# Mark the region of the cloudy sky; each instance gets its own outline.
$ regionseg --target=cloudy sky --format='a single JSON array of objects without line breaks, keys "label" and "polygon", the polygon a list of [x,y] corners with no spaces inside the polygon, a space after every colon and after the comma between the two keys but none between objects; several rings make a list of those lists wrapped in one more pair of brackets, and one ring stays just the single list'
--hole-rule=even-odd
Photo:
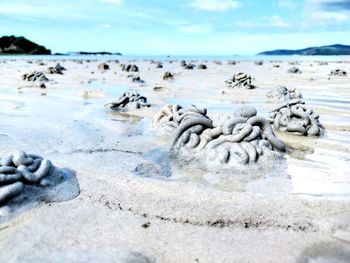
[{"label": "cloudy sky", "polygon": [[350,44],[350,0],[211,0],[54,0],[0,0],[0,35],[8,35],[12,34],[24,36],[51,49],[54,52],[83,51],[105,51],[120,52],[124,54],[175,55],[231,55],[236,54],[245,55],[254,54],[261,51],[279,48],[288,48],[295,49],[304,47],[339,43]]}]

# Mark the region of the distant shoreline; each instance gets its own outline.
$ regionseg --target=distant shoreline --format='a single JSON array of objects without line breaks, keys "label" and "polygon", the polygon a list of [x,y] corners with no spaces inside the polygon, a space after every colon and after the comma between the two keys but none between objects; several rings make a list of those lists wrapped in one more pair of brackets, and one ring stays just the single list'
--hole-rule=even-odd
[{"label": "distant shoreline", "polygon": [[190,61],[203,61],[204,63],[207,61],[230,61],[228,60],[237,61],[256,61],[260,60],[265,61],[273,61],[277,62],[282,61],[329,61],[350,61],[350,55],[336,55],[320,56],[316,55],[314,56],[292,55],[215,55],[176,55],[172,56],[166,55],[131,55],[127,54],[122,56],[118,55],[59,55],[55,54],[49,55],[32,55],[16,54],[12,55],[4,54],[0,54],[0,61],[9,60],[35,60],[35,59],[51,61],[68,60],[98,60],[102,61],[115,60],[127,62],[130,61],[146,60],[163,61],[174,61],[174,62],[183,60]]}]

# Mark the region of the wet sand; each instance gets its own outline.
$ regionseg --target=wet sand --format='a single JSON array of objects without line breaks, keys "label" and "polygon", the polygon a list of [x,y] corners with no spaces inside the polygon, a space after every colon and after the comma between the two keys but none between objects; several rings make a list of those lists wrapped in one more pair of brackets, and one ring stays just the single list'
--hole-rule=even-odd
[{"label": "wet sand", "polygon": [[[330,71],[339,68],[350,72],[350,63],[339,61],[320,66],[318,62],[299,61],[302,74],[288,74],[289,61],[264,61],[263,66],[255,65],[253,61],[241,61],[235,65],[219,64],[209,61],[192,62],[207,64],[208,70],[184,70],[178,61],[165,61],[160,69],[148,61],[132,61],[141,69],[138,73],[145,84],[131,83],[127,76],[132,73],[121,71],[120,65],[114,61],[107,61],[111,69],[104,71],[98,69],[99,61],[81,62],[70,60],[58,61],[68,70],[62,75],[45,75],[50,79],[45,90],[34,87],[18,89],[29,84],[21,79],[21,75],[34,70],[44,71],[57,61],[44,61],[46,65],[39,65],[36,60],[29,64],[24,60],[7,61],[0,64],[0,155],[14,148],[44,156],[60,167],[66,167],[76,172],[81,192],[74,200],[56,203],[42,203],[15,216],[10,220],[0,221],[0,261],[13,262],[33,261],[42,262],[46,259],[69,257],[76,260],[83,252],[91,261],[98,262],[124,257],[146,262],[325,262],[350,262],[350,179],[349,175],[350,151],[350,77],[328,77]],[[210,172],[195,164],[183,165],[168,159],[168,141],[151,127],[152,117],[167,103],[188,106],[192,104],[209,109],[207,114],[215,120],[231,113],[241,105],[254,105],[261,116],[267,117],[269,111],[279,104],[267,101],[266,93],[278,85],[298,88],[304,99],[320,116],[320,121],[326,129],[325,134],[318,138],[290,135],[276,131],[277,136],[298,151],[285,156],[285,162],[274,170],[267,171],[258,167],[251,167],[246,176],[240,176],[232,172]],[[152,107],[123,113],[110,112],[103,106],[127,91],[136,91],[147,97]],[[257,88],[252,90],[226,88],[225,81],[238,71],[250,74]],[[168,70],[175,75],[174,81],[163,81],[162,76]],[[134,172],[140,165],[148,168],[143,174]],[[94,91],[90,97],[83,91]]]}]

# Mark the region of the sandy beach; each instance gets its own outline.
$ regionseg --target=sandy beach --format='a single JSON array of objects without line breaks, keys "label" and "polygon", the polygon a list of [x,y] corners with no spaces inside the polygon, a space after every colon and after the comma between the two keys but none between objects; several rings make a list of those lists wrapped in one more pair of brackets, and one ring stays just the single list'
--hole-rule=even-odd
[{"label": "sandy beach", "polygon": [[[0,262],[286,262],[350,262],[350,179],[349,175],[350,153],[350,61],[332,60],[327,63],[299,58],[279,60],[264,59],[261,66],[253,60],[242,60],[233,65],[227,61],[201,60],[191,61],[193,65],[205,64],[208,68],[188,70],[181,66],[179,60],[165,59],[159,69],[152,60],[101,59],[95,60],[73,59],[0,59],[0,157],[15,149],[44,156],[58,167],[69,169],[75,176],[80,190],[77,196],[54,201],[22,202],[19,207],[0,218]],[[319,119],[325,130],[320,137],[302,136],[275,131],[276,136],[293,150],[284,154],[282,162],[275,166],[256,164],[249,165],[241,175],[232,170],[209,170],[197,163],[184,163],[168,155],[171,141],[152,125],[152,119],[165,104],[177,104],[186,107],[194,105],[208,109],[208,115],[216,122],[243,106],[250,105],[256,108],[259,116],[268,117],[269,112],[282,102],[270,101],[265,95],[279,85],[295,88],[301,92],[305,103],[320,115]],[[128,91],[135,91],[146,97],[150,107],[121,112],[112,111],[104,106]],[[23,81],[21,75],[35,71],[44,71],[58,63],[67,69],[63,74],[45,74],[49,81],[45,83],[46,89],[38,87],[38,82]],[[224,82],[240,71],[251,75],[255,89],[229,88]],[[136,64],[140,72],[123,72],[120,64]],[[347,71],[347,76],[328,76],[335,68]],[[128,76],[136,73],[145,83],[133,83]],[[163,74],[168,71],[174,75],[174,80],[163,80]],[[300,75],[287,72],[293,65],[301,70]],[[98,67],[104,61],[110,68],[105,70]]]}]

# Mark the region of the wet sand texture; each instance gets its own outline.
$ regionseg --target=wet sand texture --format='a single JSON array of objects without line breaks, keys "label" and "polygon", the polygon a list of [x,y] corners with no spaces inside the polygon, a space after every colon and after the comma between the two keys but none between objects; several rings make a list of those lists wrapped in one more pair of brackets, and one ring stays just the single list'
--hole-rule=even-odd
[{"label": "wet sand texture", "polygon": [[[4,156],[16,149],[42,156],[60,168],[61,179],[53,188],[26,184],[23,189],[17,185],[4,192],[15,194],[21,190],[21,194],[9,201],[14,208],[2,210],[0,221],[0,262],[46,262],[87,262],[350,262],[350,180],[349,176],[350,150],[350,92],[349,75],[329,73],[338,68],[349,73],[350,65],[347,61],[265,60],[261,63],[252,61],[215,61],[205,60],[171,61],[129,60],[122,57],[119,61],[106,59],[91,60],[71,59],[42,60],[26,59],[0,60],[0,156]],[[281,98],[275,100],[267,97],[278,85],[297,90],[303,97],[304,103],[295,108],[306,133],[284,132],[281,118],[278,127],[273,129],[274,138],[264,127],[271,111],[290,99],[284,90]],[[142,94],[152,106],[113,111],[103,106],[122,96],[125,92]],[[228,87],[225,81],[240,72],[250,76],[254,89]],[[34,71],[43,72],[48,80],[45,84],[46,88],[39,88],[40,82],[25,81],[20,76]],[[231,158],[239,162],[246,160],[246,164],[227,169],[219,169]],[[177,121],[173,116],[182,109],[190,109],[187,120]],[[55,67],[58,63],[66,69],[60,74],[47,74],[48,68]],[[132,82],[127,76],[137,71],[144,83]],[[234,138],[236,131],[240,141],[213,143],[223,138]],[[198,148],[203,138],[211,138],[202,150]],[[276,138],[286,146],[286,152],[280,152]],[[292,66],[298,68],[296,75],[287,72]],[[243,151],[234,144],[239,144],[249,158],[241,159]],[[208,160],[215,160],[216,165],[208,167]],[[253,130],[241,138],[244,129]],[[168,71],[173,77],[163,79]],[[258,153],[261,141],[263,155]],[[251,140],[257,134],[256,144]]]}]

